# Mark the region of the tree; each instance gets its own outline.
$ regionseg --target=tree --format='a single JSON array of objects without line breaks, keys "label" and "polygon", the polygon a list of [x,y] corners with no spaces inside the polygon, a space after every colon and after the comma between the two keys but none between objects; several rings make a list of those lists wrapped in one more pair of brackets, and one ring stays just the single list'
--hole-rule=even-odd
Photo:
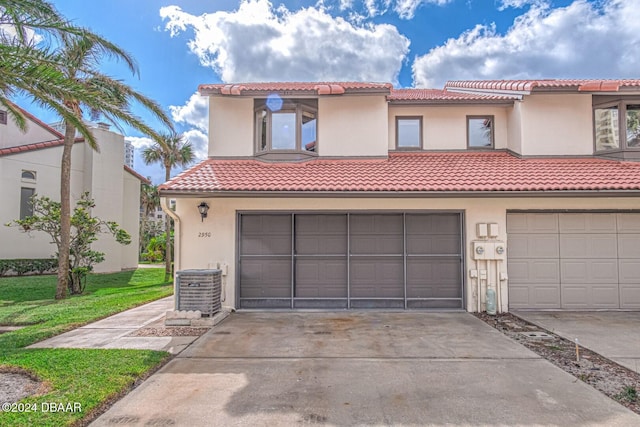
[{"label": "tree", "polygon": [[[149,232],[148,219],[152,212],[155,212],[160,205],[160,198],[157,186],[151,184],[141,183],[140,202],[142,215],[141,219],[140,236],[140,254],[148,244],[148,239],[155,236],[151,236]],[[154,225],[155,221],[153,221]]]},{"label": "tree", "polygon": [[0,105],[5,106],[17,124],[24,129],[25,122],[21,112],[9,101],[9,97],[18,92],[29,93],[36,102],[59,113],[65,124],[63,153],[61,161],[61,219],[57,299],[65,298],[69,275],[70,221],[71,211],[70,190],[71,151],[78,131],[93,149],[98,149],[94,135],[83,121],[83,110],[100,113],[105,119],[118,127],[121,122],[154,137],[160,136],[131,112],[130,107],[135,101],[151,112],[163,123],[172,129],[171,122],[158,104],[135,91],[131,87],[100,72],[97,67],[102,59],[109,58],[123,61],[134,75],[138,74],[137,65],[131,56],[119,47],[85,29],[73,25],[63,18],[51,4],[43,0],[0,0]]},{"label": "tree", "polygon": [[[169,181],[172,167],[185,167],[193,161],[195,157],[191,144],[185,139],[183,135],[174,133],[160,135],[160,138],[155,138],[155,144],[143,150],[142,157],[145,164],[160,163],[165,167],[165,181]],[[167,242],[165,261],[165,279],[169,280],[171,277],[172,247],[170,239]],[[167,236],[171,236],[171,218],[167,214],[165,224],[165,232]]]},{"label": "tree", "polygon": [[[86,275],[92,270],[94,265],[103,261],[105,254],[91,249],[91,244],[97,240],[99,234],[106,233],[113,235],[118,243],[128,245],[131,241],[130,235],[115,222],[102,220],[91,215],[91,209],[96,205],[86,191],[77,203],[71,219],[70,259],[68,289],[71,294],[79,294],[83,292],[86,284]],[[59,251],[62,246],[61,231],[61,204],[46,197],[34,197],[32,198],[33,214],[21,220],[15,220],[5,225],[10,226],[18,226],[25,232],[39,231],[44,232],[52,238],[52,243],[56,245]]]}]

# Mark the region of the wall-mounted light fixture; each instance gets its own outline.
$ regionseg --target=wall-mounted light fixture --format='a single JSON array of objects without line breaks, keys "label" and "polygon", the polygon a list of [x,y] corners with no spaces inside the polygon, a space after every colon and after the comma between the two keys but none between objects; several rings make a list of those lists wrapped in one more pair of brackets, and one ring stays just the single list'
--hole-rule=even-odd
[{"label": "wall-mounted light fixture", "polygon": [[202,222],[205,220],[203,219],[207,217],[207,213],[209,209],[209,205],[205,202],[203,201],[197,206],[198,208],[199,214],[200,212]]}]

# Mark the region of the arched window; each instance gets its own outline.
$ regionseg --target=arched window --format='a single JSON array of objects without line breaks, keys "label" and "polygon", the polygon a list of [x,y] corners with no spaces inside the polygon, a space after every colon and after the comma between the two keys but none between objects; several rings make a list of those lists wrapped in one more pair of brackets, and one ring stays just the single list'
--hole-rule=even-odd
[{"label": "arched window", "polygon": [[21,176],[22,179],[27,180],[35,181],[36,179],[36,174],[34,171],[24,170],[23,169]]}]

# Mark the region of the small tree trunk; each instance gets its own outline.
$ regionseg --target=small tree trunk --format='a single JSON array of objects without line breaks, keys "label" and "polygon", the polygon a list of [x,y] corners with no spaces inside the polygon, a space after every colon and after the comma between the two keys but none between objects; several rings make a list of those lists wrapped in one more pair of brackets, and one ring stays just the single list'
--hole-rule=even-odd
[{"label": "small tree trunk", "polygon": [[[169,215],[165,213],[165,223],[166,241],[165,262],[166,260],[165,271],[165,281],[173,280],[172,273],[172,255],[171,232],[171,219]],[[165,182],[169,181],[170,177],[170,167],[166,167]],[[170,203],[169,206],[170,209]]]},{"label": "small tree trunk", "polygon": [[71,152],[74,143],[76,130],[72,124],[65,123],[65,134],[61,166],[60,197],[61,208],[60,217],[60,242],[58,248],[58,280],[55,299],[66,299],[69,282],[70,235],[71,223],[71,209],[70,196],[71,174]]}]

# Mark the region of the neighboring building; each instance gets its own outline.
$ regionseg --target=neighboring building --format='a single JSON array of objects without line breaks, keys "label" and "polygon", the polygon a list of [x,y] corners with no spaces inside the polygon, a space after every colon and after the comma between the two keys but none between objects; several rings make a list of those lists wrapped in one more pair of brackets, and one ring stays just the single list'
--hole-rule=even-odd
[{"label": "neighboring building", "polygon": [[[209,158],[161,186],[161,196],[178,199],[175,214],[176,270],[223,267],[225,306],[236,308],[377,308],[486,310],[488,288],[496,292],[498,309],[640,309],[640,146],[639,142],[640,80],[529,80],[521,81],[450,81],[443,90],[394,88],[388,83],[261,83],[201,85],[199,91],[210,100]],[[197,207],[203,202],[209,206],[207,217],[202,219]]]},{"label": "neighboring building", "polygon": [[134,147],[132,143],[128,141],[125,141],[124,164],[128,166],[129,168],[133,169],[134,167]]},{"label": "neighboring building", "polygon": [[[0,197],[3,201],[0,210],[0,259],[21,258],[48,258],[57,251],[46,234],[35,232],[30,234],[24,233],[15,227],[4,227],[5,223],[30,214],[29,197],[35,194],[60,200],[60,167],[64,135],[27,112],[23,111],[28,120],[27,132],[20,131],[11,120],[0,122]],[[100,153],[93,150],[78,137],[72,153],[71,192],[73,205],[83,192],[88,191],[97,204],[92,213],[103,220],[115,221],[131,235],[132,243],[123,247],[110,236],[104,234],[92,247],[107,254],[105,261],[95,266],[95,272],[113,272],[137,267],[138,259],[140,181],[148,181],[123,163],[124,153],[124,139],[122,135],[110,131],[103,126],[92,128],[100,148]]]}]

